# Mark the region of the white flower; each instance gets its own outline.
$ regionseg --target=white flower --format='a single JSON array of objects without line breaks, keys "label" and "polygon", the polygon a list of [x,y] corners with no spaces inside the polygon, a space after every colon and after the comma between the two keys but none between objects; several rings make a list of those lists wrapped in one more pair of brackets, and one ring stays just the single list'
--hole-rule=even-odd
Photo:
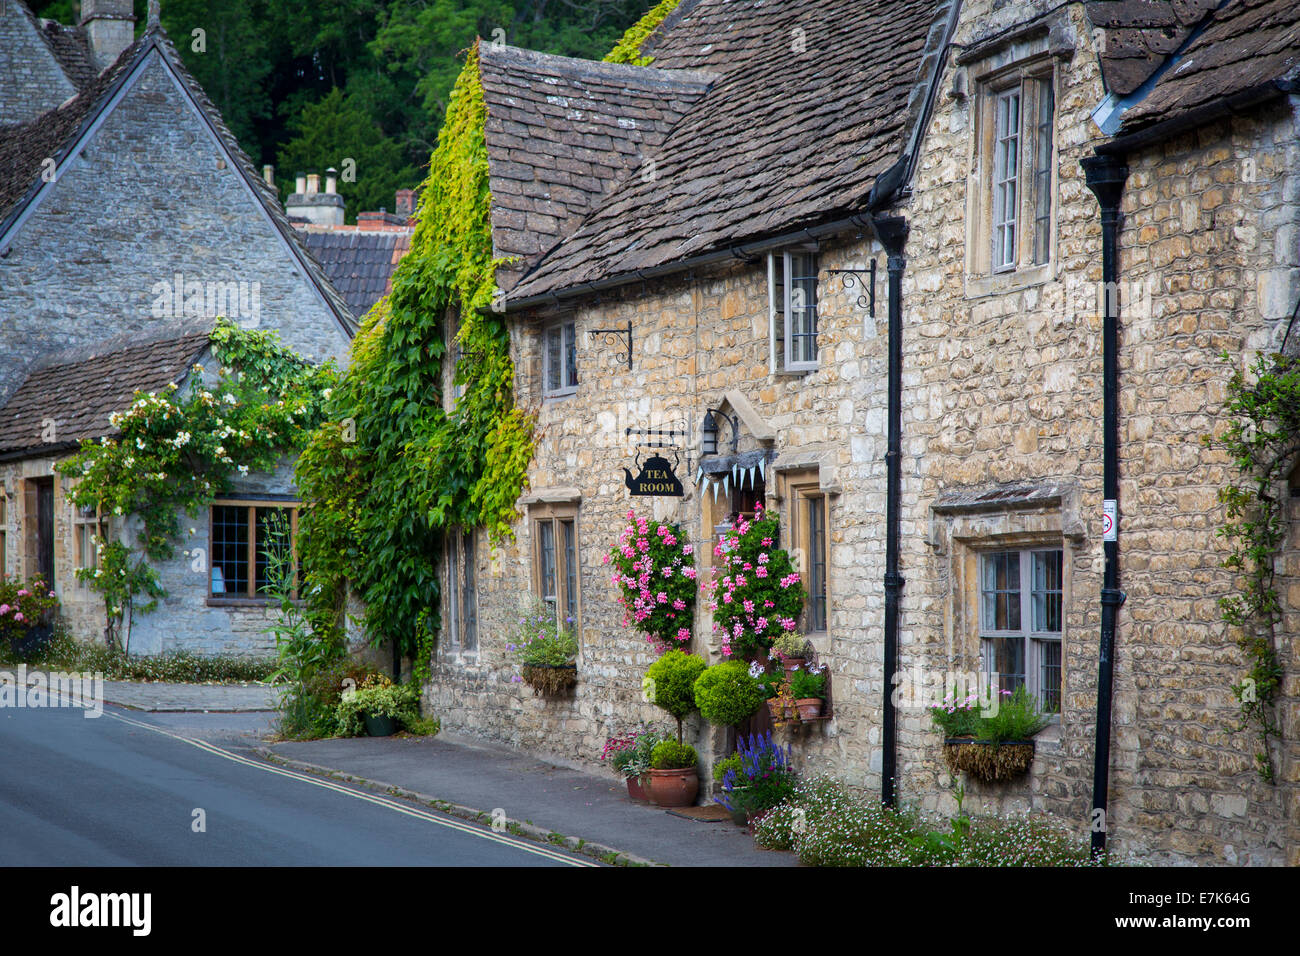
[{"label": "white flower", "polygon": [[222,400],[227,404],[233,405],[237,403],[236,398],[230,393],[228,392],[222,395]]}]

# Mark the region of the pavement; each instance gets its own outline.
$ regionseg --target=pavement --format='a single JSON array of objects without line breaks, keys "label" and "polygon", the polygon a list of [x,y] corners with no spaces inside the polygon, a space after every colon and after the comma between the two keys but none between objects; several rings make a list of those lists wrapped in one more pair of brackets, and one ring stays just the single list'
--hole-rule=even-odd
[{"label": "pavement", "polygon": [[570,848],[595,859],[623,864],[686,866],[797,866],[795,854],[759,850],[746,830],[728,821],[691,820],[656,807],[630,801],[622,778],[557,766],[527,754],[460,736],[325,739],[314,741],[276,741],[273,737],[276,691],[262,684],[181,684],[113,681],[105,683],[104,701],[152,714],[151,719],[187,736],[235,746],[266,761],[412,801],[479,823],[492,823],[516,835]]}]

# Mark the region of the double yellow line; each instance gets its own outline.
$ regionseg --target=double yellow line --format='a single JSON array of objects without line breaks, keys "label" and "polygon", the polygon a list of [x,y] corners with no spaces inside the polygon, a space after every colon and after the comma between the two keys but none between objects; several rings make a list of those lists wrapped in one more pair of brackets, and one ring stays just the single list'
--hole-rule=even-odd
[{"label": "double yellow line", "polygon": [[579,858],[505,834],[498,833],[466,822],[407,805],[391,799],[353,789],[335,782],[273,765],[239,755],[203,741],[176,734],[154,725],[105,710],[105,715],[124,723],[163,735],[236,763],[326,789],[456,831],[572,866],[597,867],[595,862]]}]

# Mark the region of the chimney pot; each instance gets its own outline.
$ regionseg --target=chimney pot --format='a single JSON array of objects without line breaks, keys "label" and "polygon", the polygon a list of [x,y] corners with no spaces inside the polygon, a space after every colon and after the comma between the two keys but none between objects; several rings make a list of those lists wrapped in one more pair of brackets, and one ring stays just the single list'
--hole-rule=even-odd
[{"label": "chimney pot", "polygon": [[263,168],[263,177],[268,186],[275,187],[274,169],[275,169],[274,165],[266,164]]},{"label": "chimney pot", "polygon": [[300,171],[295,174],[295,193],[300,195],[306,193],[306,174]]},{"label": "chimney pot", "polygon": [[337,175],[338,171],[333,167],[326,169],[326,185],[325,192],[329,194],[335,194],[337,191]]},{"label": "chimney pot", "polygon": [[319,192],[319,173],[309,173],[307,176],[307,182],[306,195],[313,195]]},{"label": "chimney pot", "polygon": [[412,189],[400,189],[396,191],[395,212],[398,216],[409,218],[414,214],[414,201],[415,191]]}]

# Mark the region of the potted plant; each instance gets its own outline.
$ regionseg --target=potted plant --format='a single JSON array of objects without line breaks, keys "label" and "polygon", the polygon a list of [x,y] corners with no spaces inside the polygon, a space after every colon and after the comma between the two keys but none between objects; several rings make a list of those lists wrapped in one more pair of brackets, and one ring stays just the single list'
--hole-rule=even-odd
[{"label": "potted plant", "polygon": [[396,685],[385,675],[372,675],[365,680],[359,688],[343,692],[336,707],[336,720],[342,736],[359,736],[363,727],[370,736],[390,736],[403,726],[413,723],[418,717],[418,690],[412,685]]},{"label": "potted plant", "polygon": [[1051,721],[1023,685],[1014,691],[1002,690],[983,701],[977,693],[961,698],[955,689],[940,706],[929,709],[933,720],[944,734],[943,753],[947,765],[952,772],[965,772],[988,782],[1001,782],[1026,772],[1031,765],[1035,749],[1033,737]]},{"label": "potted plant", "polygon": [[714,629],[720,635],[723,656],[765,660],[773,643],[782,634],[794,631],[804,606],[805,594],[787,550],[774,546],[779,537],[779,521],[756,504],[756,516],[752,522],[740,516],[734,528],[722,537],[714,551],[719,565],[717,574],[702,586],[709,597]]},{"label": "potted plant", "polygon": [[793,795],[798,777],[792,766],[789,747],[782,749],[774,743],[770,732],[760,736],[754,735],[742,740],[737,752],[740,762],[739,769],[728,769],[724,774],[721,794],[714,798],[734,813],[744,812],[751,828],[771,809],[783,803]]},{"label": "potted plant", "polygon": [[55,593],[47,587],[42,577],[38,576],[29,582],[16,580],[0,579],[0,640],[7,644],[10,651],[21,659],[29,660],[40,654],[52,633],[50,618],[58,605]]},{"label": "potted plant", "polygon": [[677,742],[681,744],[683,737],[683,720],[697,709],[694,693],[694,684],[708,666],[703,658],[674,649],[668,651],[648,668],[643,683],[643,688],[646,700],[669,713],[677,721]]},{"label": "potted plant", "polygon": [[[733,772],[733,781],[741,780],[743,767],[740,754],[738,752],[715,763],[713,769],[713,778],[716,792],[721,792],[728,772]],[[746,825],[748,821],[743,807],[738,806],[737,809],[728,808],[733,822],[739,825]],[[733,793],[746,785],[742,783],[735,783],[733,787]]]},{"label": "potted plant", "polygon": [[796,667],[789,675],[789,694],[794,698],[800,719],[807,720],[820,718],[826,691],[826,683],[825,664],[818,667]]},{"label": "potted plant", "polygon": [[704,719],[717,726],[736,726],[753,714],[763,703],[765,695],[760,683],[751,672],[751,667],[738,660],[730,660],[708,667],[695,681],[693,689],[695,703]]},{"label": "potted plant", "polygon": [[620,534],[617,545],[605,556],[604,563],[613,565],[612,583],[620,590],[619,602],[624,609],[623,626],[634,626],[661,652],[669,648],[679,648],[689,644],[698,587],[693,546],[680,526],[636,516],[633,510],[627,512],[628,523]]},{"label": "potted plant", "polygon": [[650,768],[650,760],[654,746],[663,741],[671,739],[671,734],[660,728],[643,728],[630,734],[616,735],[608,738],[601,759],[609,762],[613,769],[625,778],[629,796],[634,802],[649,803],[649,796],[645,789],[644,782]]},{"label": "potted plant", "polygon": [[570,630],[559,625],[554,607],[533,598],[521,611],[513,642],[506,646],[521,664],[521,673],[512,677],[512,682],[524,682],[533,688],[535,695],[557,695],[576,682],[577,639]]},{"label": "potted plant", "polygon": [[671,740],[667,740],[656,744],[652,752],[647,791],[652,801],[657,805],[665,808],[692,806],[699,792],[698,755],[692,746]]},{"label": "potted plant", "polygon": [[807,641],[803,635],[793,632],[787,632],[778,637],[773,643],[769,657],[781,660],[787,674],[806,663],[806,655]]}]

